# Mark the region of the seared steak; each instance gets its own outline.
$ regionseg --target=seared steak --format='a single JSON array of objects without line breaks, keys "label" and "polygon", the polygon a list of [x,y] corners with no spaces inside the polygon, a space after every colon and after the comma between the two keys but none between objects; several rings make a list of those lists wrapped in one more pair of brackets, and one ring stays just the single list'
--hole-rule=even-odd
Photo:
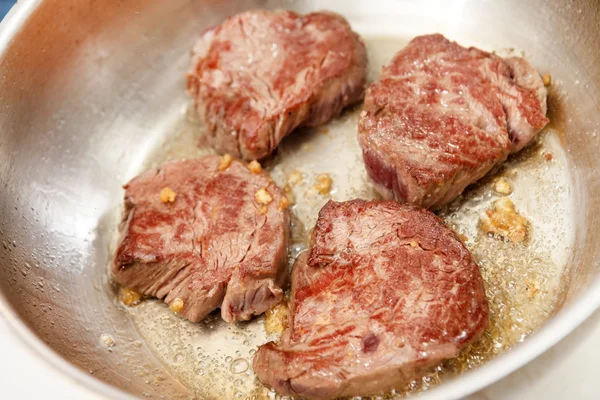
[{"label": "seared steak", "polygon": [[205,143],[214,147],[220,152],[226,152],[248,160],[264,158],[275,149],[284,136],[299,126],[314,127],[325,123],[341,112],[343,108],[362,99],[366,83],[366,50],[359,36],[353,32],[344,17],[328,12],[316,12],[302,16],[290,11],[255,10],[239,14],[227,19],[222,25],[206,31],[194,48],[192,66],[188,76],[188,94],[193,97],[198,111],[206,126]]},{"label": "seared steak", "polygon": [[481,275],[469,252],[452,231],[434,214],[421,208],[392,201],[374,201],[355,200],[339,203],[329,201],[320,212],[308,252],[299,258],[293,270],[289,325],[278,344],[271,342],[260,347],[254,359],[254,371],[262,382],[274,388],[281,394],[321,399],[372,394],[387,391],[412,379],[442,360],[457,356],[461,348],[478,339],[488,324],[488,307]]},{"label": "seared steak", "polygon": [[517,152],[530,142],[538,131],[546,125],[546,90],[540,76],[528,62],[521,58],[502,58],[475,48],[465,48],[437,34],[414,38],[382,71],[381,77],[368,88],[359,124],[359,140],[369,175],[382,196],[434,209],[448,203],[456,197],[470,184],[481,178],[495,166],[503,162],[511,152]]},{"label": "seared steak", "polygon": [[[142,174],[125,185],[125,210],[118,247],[112,268],[112,272],[117,282],[126,287],[138,290],[144,294],[164,298],[172,309],[191,321],[198,321],[220,306],[222,318],[229,322],[248,319],[253,315],[262,313],[281,300],[285,274],[289,219],[285,201],[279,190],[265,172],[253,173],[242,162],[229,160],[230,165],[217,156],[208,156],[195,160],[171,162]],[[267,195],[266,200],[255,194],[265,188]]]}]

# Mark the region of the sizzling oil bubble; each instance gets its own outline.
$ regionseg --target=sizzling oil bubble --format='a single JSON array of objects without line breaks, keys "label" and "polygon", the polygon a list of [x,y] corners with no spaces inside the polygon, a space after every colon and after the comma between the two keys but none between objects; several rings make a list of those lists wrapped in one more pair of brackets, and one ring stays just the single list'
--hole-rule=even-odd
[{"label": "sizzling oil bubble", "polygon": [[[439,213],[465,240],[480,268],[484,279],[491,312],[490,326],[481,339],[464,350],[459,357],[432,368],[427,374],[392,393],[371,398],[381,399],[419,392],[435,386],[457,374],[475,367],[503,352],[522,340],[552,315],[560,301],[561,277],[573,240],[573,201],[565,153],[560,145],[559,132],[548,129],[538,146],[525,151],[524,155],[511,158],[496,176],[485,179]],[[146,343],[181,382],[192,389],[199,398],[284,399],[257,381],[251,366],[257,347],[271,339],[264,330],[264,316],[256,318],[249,322],[227,325],[216,312],[200,323],[192,323],[171,312],[162,301],[148,300],[135,307],[124,307]],[[300,180],[295,173],[290,188],[296,204],[292,206],[292,244],[290,248],[290,265],[300,252],[306,249],[306,243],[321,207],[330,199],[377,198],[376,193],[368,181],[356,135],[359,108],[355,108],[322,128],[298,131],[284,140],[274,158],[263,163],[279,186],[286,187],[290,173],[299,171]],[[482,234],[478,227],[480,214],[508,191],[494,190],[498,175],[510,182],[510,197],[521,214],[532,223],[531,237],[525,246]],[[197,122],[186,118],[146,162],[145,167],[154,166],[168,160],[199,157],[211,151],[197,148]],[[366,38],[370,64],[369,79],[376,79],[382,63],[387,62],[407,41],[387,38]],[[320,174],[331,176],[331,190],[307,194]],[[544,158],[546,153],[552,153],[551,161]]]},{"label": "sizzling oil bubble", "polygon": [[[242,358],[238,358],[231,363],[230,368],[231,372],[235,374],[239,374],[247,371],[249,367],[249,363],[246,359]],[[240,380],[240,384],[242,383]]]}]

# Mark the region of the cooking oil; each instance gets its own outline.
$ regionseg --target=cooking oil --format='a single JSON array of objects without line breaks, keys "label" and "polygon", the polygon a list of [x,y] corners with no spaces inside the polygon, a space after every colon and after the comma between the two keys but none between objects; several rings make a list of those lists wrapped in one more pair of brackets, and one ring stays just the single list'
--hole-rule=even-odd
[{"label": "cooking oil", "polygon": [[[467,348],[456,358],[436,366],[427,374],[390,393],[372,398],[399,397],[429,389],[460,373],[473,369],[522,341],[549,318],[560,305],[562,286],[570,248],[574,239],[573,215],[574,205],[566,154],[560,144],[560,133],[552,125],[542,133],[537,143],[518,155],[510,158],[500,170],[467,189],[465,193],[438,213],[464,240],[481,270],[490,306],[490,324],[480,340]],[[144,341],[182,383],[192,389],[199,399],[282,399],[275,392],[261,385],[252,371],[252,360],[257,348],[268,341],[278,339],[277,333],[267,334],[264,315],[236,325],[225,324],[216,311],[200,323],[190,323],[171,311],[161,300],[145,300],[134,307],[124,307]],[[275,156],[261,163],[292,201],[290,205],[292,220],[290,255],[290,267],[297,255],[304,250],[320,209],[330,199],[341,201],[356,198],[373,199],[378,197],[368,179],[356,137],[359,105],[323,127],[296,131],[282,142]],[[185,158],[196,158],[213,151],[197,148],[199,125],[192,113],[186,113],[166,140],[149,155],[143,168],[156,166],[166,161]],[[498,236],[489,235],[480,229],[481,217],[501,197],[509,198],[530,225],[527,242],[516,243]],[[365,36],[370,62],[369,79],[376,80],[381,65],[389,61],[394,53],[406,44],[406,40]],[[498,190],[496,183],[500,177],[510,190]],[[326,181],[326,190],[311,190],[317,183]]]}]

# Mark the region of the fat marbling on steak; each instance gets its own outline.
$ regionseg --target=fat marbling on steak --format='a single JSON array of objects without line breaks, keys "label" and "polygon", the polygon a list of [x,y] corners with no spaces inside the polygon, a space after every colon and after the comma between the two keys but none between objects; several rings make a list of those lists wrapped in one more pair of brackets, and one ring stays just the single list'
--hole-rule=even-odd
[{"label": "fat marbling on steak", "polygon": [[488,324],[488,307],[481,275],[468,250],[452,231],[432,212],[414,206],[391,201],[354,200],[340,203],[329,201],[320,212],[308,252],[300,256],[292,272],[291,282],[290,317],[280,343],[270,342],[260,347],[255,356],[253,368],[260,380],[280,393],[312,399],[325,399],[381,393],[406,383],[442,360],[457,356],[461,348],[478,339]]},{"label": "fat marbling on steak", "polygon": [[547,123],[546,112],[546,89],[539,74],[528,62],[518,57],[504,58],[473,48],[464,48],[436,33],[415,38],[382,69],[380,78],[367,89],[364,106],[359,123],[359,139],[368,173],[380,193],[385,197],[434,209],[452,201],[470,184],[479,179],[513,153],[525,147]]},{"label": "fat marbling on steak", "polygon": [[366,51],[363,43],[344,18],[331,12],[317,12],[301,15],[291,11],[254,10],[242,13],[229,18],[222,25],[206,31],[194,48],[192,66],[188,75],[188,93],[193,99],[207,131],[203,138],[205,143],[214,147],[220,152],[226,152],[248,160],[260,159],[270,154],[284,137],[298,126],[314,127],[325,123],[342,112],[342,108],[362,100],[366,83]]},{"label": "fat marbling on steak", "polygon": [[[191,321],[198,321],[220,306],[222,318],[229,322],[248,319],[253,315],[262,313],[281,300],[286,267],[289,216],[279,190],[265,172],[253,173],[241,162],[233,160],[228,167],[219,156],[207,156],[199,159],[171,162],[145,172],[125,185],[125,208],[120,239],[112,267],[115,280],[122,285],[148,295],[163,298],[180,314]],[[259,202],[256,193],[264,189],[271,198],[270,202]],[[161,198],[161,190],[168,188],[175,194],[174,198]]]}]

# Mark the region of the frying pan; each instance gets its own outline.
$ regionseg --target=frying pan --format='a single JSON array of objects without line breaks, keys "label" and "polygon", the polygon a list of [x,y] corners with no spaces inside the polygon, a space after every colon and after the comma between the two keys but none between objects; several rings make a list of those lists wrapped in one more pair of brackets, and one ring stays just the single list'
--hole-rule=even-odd
[{"label": "frying pan", "polygon": [[[18,4],[0,26],[0,308],[21,338],[64,373],[109,398],[153,396],[161,398],[276,397],[256,384],[250,366],[252,350],[266,339],[261,318],[229,328],[215,318],[192,325],[169,313],[161,302],[148,300],[130,310],[120,304],[107,271],[116,232],[122,196],[121,185],[149,166],[168,159],[201,155],[194,142],[197,124],[187,110],[184,80],[191,46],[203,30],[242,10],[254,8],[286,8],[301,11],[329,9],[343,14],[368,43],[372,80],[380,67],[413,36],[437,31],[460,43],[508,54],[521,53],[542,73],[551,73],[550,123],[536,145],[510,160],[501,173],[514,183],[513,201],[533,226],[532,241],[523,249],[480,235],[478,217],[496,196],[491,189],[495,176],[485,179],[442,213],[453,227],[465,235],[486,277],[497,322],[516,313],[481,343],[498,344],[499,350],[475,368],[462,368],[485,349],[468,348],[463,359],[442,367],[463,373],[445,376],[443,369],[428,382],[417,382],[416,390],[427,389],[422,398],[437,399],[459,398],[477,390],[520,367],[559,341],[589,316],[600,304],[600,181],[598,177],[600,136],[600,15],[595,1],[391,1],[148,0],[108,1],[29,0]],[[318,173],[330,173],[334,182],[333,198],[372,197],[354,139],[356,110],[351,110],[325,128],[300,132],[287,139],[268,166],[279,183],[291,169],[302,169],[308,182]],[[299,193],[294,251],[302,250],[302,240],[324,198],[308,198]],[[531,302],[511,303],[511,295],[521,296],[535,287]]]}]

